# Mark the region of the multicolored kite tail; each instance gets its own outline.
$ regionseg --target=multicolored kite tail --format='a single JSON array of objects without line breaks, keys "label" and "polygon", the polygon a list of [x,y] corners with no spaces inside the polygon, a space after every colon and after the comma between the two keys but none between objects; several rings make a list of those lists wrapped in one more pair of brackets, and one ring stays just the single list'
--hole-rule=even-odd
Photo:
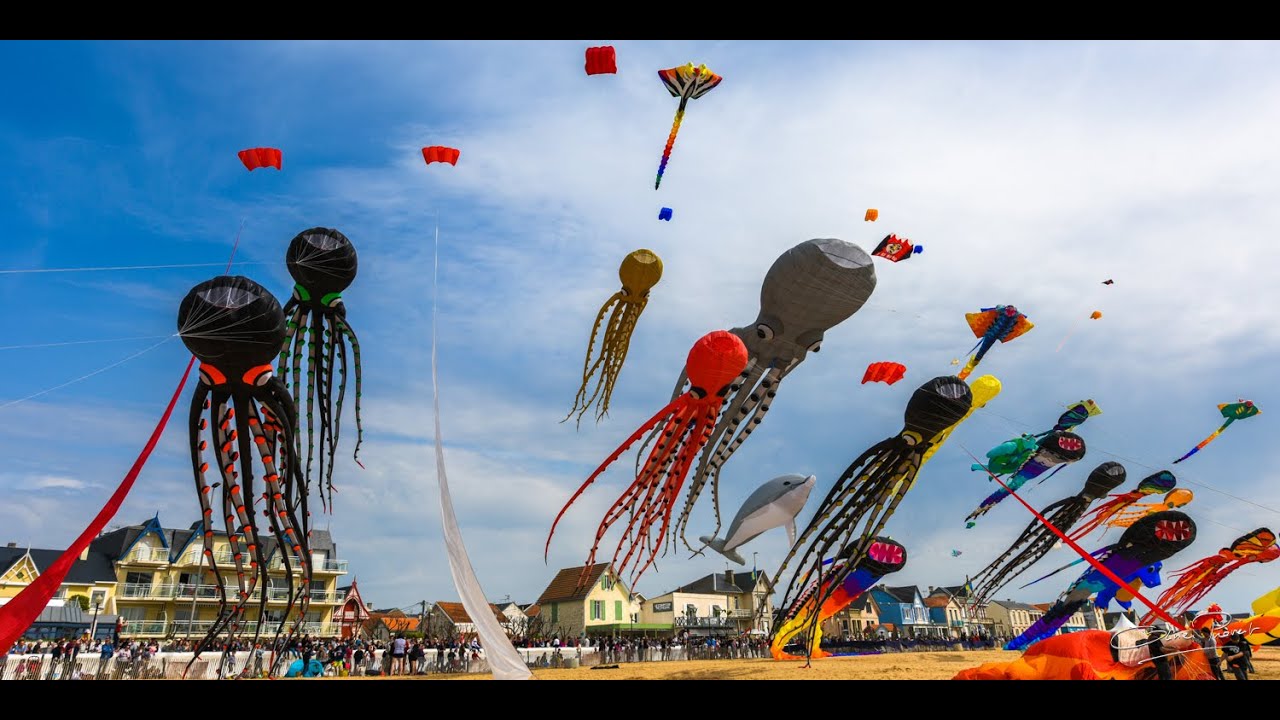
[{"label": "multicolored kite tail", "polygon": [[1237,419],[1243,419],[1256,416],[1261,412],[1252,401],[1242,401],[1235,403],[1221,404],[1217,407],[1226,421],[1219,428],[1184,455],[1173,462],[1175,464],[1179,463],[1194,455],[1214,440]]},{"label": "multicolored kite tail", "polygon": [[691,62],[684,66],[666,69],[657,71],[659,76],[673,97],[679,97],[680,101],[669,136],[665,145],[655,182],[655,191],[659,188],[664,173],[672,152],[676,137],[680,128],[689,100],[700,98],[719,84],[723,78],[712,72],[704,65],[695,68]]}]

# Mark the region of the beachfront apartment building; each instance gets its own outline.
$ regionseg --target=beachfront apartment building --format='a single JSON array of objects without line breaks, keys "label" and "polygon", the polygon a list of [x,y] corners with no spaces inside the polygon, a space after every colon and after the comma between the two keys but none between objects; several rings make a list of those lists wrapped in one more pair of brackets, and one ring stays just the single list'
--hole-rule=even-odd
[{"label": "beachfront apartment building", "polygon": [[640,624],[647,629],[687,634],[694,636],[754,634],[768,635],[773,618],[773,609],[770,598],[772,587],[765,573],[757,570],[742,572],[729,570],[723,573],[713,573],[662,595],[643,601],[640,605]]},{"label": "beachfront apartment building", "polygon": [[639,597],[629,592],[610,563],[599,563],[585,568],[579,566],[559,570],[537,601],[539,608],[537,615],[540,634],[565,639],[590,635],[611,635],[632,630],[646,630],[640,620]]},{"label": "beachfront apartment building", "polygon": [[995,631],[998,636],[1008,638],[1018,637],[1045,614],[1040,609],[1033,605],[1011,600],[997,600],[991,602],[989,606],[989,612],[995,623]]},{"label": "beachfront apartment building", "polygon": [[879,608],[879,623],[893,625],[896,634],[901,638],[916,637],[939,634],[939,630],[933,630],[928,610],[917,586],[897,586],[877,585],[869,592]]},{"label": "beachfront apartment building", "polygon": [[[95,538],[73,566],[55,598],[55,603],[88,594],[90,613],[97,607],[100,625],[104,616],[119,616],[122,635],[135,638],[202,637],[217,618],[221,584],[228,598],[234,600],[240,590],[225,532],[213,532],[213,559],[221,577],[216,577],[202,551],[203,524],[199,521],[184,529],[164,528],[157,516],[143,523],[115,529]],[[341,624],[334,621],[334,614],[347,598],[338,592],[337,580],[348,572],[348,561],[336,559],[336,547],[328,531],[312,530],[310,544],[314,577],[309,588],[310,605],[302,631],[316,637],[338,637]],[[255,589],[248,602],[247,621],[240,626],[242,635],[255,632],[262,593],[267,593],[266,618],[272,633],[286,611],[290,593],[283,562],[274,540],[263,539],[269,577],[268,587]],[[16,595],[63,551],[57,550],[21,550],[12,542],[0,559],[0,602]],[[295,557],[291,557],[295,585],[302,581]]]}]

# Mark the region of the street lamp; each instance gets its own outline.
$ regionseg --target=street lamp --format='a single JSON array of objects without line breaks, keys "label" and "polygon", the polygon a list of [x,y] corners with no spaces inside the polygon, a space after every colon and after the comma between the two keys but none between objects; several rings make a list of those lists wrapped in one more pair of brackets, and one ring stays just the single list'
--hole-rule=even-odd
[{"label": "street lamp", "polygon": [[102,605],[105,594],[100,591],[94,591],[92,594],[92,602],[94,610],[94,614],[90,629],[90,636],[89,641],[92,643],[96,636],[96,630],[98,619],[98,615]]}]

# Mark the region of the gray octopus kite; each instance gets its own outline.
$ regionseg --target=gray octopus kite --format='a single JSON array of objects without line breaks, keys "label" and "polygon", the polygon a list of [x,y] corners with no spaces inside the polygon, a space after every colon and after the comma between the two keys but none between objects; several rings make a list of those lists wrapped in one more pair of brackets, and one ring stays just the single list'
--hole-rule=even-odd
[{"label": "gray octopus kite", "polygon": [[[877,286],[872,257],[856,244],[833,238],[807,240],[784,252],[769,269],[762,284],[759,313],[753,325],[729,330],[743,340],[749,354],[749,362],[736,383],[730,387],[723,411],[702,454],[677,526],[686,547],[693,550],[684,536],[689,514],[709,478],[712,482],[716,521],[715,536],[721,525],[718,497],[719,470],[764,418],[783,379],[812,352],[819,352],[825,333],[861,309]],[[672,395],[679,397],[688,381],[683,372]]]}]

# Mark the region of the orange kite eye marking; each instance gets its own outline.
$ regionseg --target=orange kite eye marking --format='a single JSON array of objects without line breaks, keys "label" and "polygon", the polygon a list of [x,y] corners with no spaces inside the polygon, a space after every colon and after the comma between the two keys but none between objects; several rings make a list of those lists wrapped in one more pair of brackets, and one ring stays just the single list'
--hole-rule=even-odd
[{"label": "orange kite eye marking", "polygon": [[231,495],[232,494],[237,494],[239,493],[241,489],[239,485],[233,485],[230,490]]},{"label": "orange kite eye marking", "polygon": [[199,450],[203,451],[207,449],[208,444],[206,440],[201,440],[199,444]]},{"label": "orange kite eye marking", "polygon": [[[207,486],[202,486],[200,490],[202,494],[207,494],[211,492],[212,488],[206,485]],[[207,470],[207,463],[201,470]]]}]

